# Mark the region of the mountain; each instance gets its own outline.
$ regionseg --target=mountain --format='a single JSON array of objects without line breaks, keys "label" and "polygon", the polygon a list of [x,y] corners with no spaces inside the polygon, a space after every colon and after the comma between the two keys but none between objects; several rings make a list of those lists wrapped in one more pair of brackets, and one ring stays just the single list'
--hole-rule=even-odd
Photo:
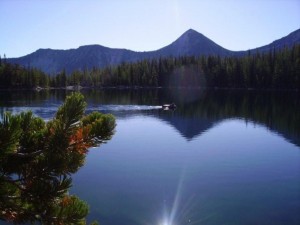
[{"label": "mountain", "polygon": [[76,49],[62,50],[40,49],[35,52],[25,56],[19,58],[15,58],[9,59],[9,62],[15,63],[30,67],[36,67],[49,74],[55,74],[65,69],[69,73],[75,70],[79,70],[90,69],[94,67],[98,67],[102,68],[109,65],[115,65],[119,64],[123,62],[132,62],[137,61],[144,58],[141,54],[136,52],[124,49],[114,49],[106,47],[99,45],[89,45],[87,46],[82,46]]},{"label": "mountain", "polygon": [[183,34],[175,41],[169,45],[156,51],[158,55],[165,56],[182,56],[187,55],[192,56],[209,55],[213,55],[228,56],[233,55],[233,52],[222,47],[206,37],[202,34],[192,29],[190,29]]},{"label": "mountain", "polygon": [[[247,53],[247,51],[231,51],[222,47],[200,33],[192,29],[189,29],[171,44],[155,51],[143,52],[137,52],[125,49],[120,49],[110,48],[99,45],[92,45],[82,46],[76,49],[62,50],[44,49],[40,49],[32,53],[22,57],[8,59],[9,62],[19,64],[28,67],[36,67],[49,74],[55,74],[65,69],[67,73],[78,70],[90,69],[94,67],[99,67],[101,68],[112,65],[117,65],[123,62],[134,62],[139,60],[163,57],[172,56],[183,56],[220,55],[221,57],[228,56],[241,56]],[[250,50],[251,51],[265,52],[271,49],[279,49],[285,46],[289,47],[295,44],[300,44],[300,28],[287,36],[273,42],[271,44]]]},{"label": "mountain", "polygon": [[291,33],[287,36],[280,39],[276,40],[269,44],[258,48],[253,49],[250,51],[267,52],[273,49],[281,49],[285,47],[291,47],[296,44],[300,44],[300,29],[297,30]]}]

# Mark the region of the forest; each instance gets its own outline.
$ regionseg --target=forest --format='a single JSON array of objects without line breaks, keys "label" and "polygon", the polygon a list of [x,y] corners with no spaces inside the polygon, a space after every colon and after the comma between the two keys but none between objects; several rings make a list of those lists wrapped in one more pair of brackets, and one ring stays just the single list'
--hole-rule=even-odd
[{"label": "forest", "polygon": [[34,88],[38,87],[47,88],[64,88],[68,86],[73,86],[92,87],[96,88],[103,87],[203,87],[216,88],[265,89],[300,89],[300,45],[296,45],[291,48],[285,48],[277,51],[273,50],[266,53],[262,53],[249,51],[247,55],[242,57],[234,57],[204,56],[198,57],[192,56],[170,57],[143,60],[133,63],[123,63],[119,65],[102,68],[96,68],[74,71],[70,74],[66,74],[65,69],[58,74],[45,74],[41,70],[34,68],[26,68],[22,66],[8,63],[6,59],[0,59],[0,88],[5,89]]}]

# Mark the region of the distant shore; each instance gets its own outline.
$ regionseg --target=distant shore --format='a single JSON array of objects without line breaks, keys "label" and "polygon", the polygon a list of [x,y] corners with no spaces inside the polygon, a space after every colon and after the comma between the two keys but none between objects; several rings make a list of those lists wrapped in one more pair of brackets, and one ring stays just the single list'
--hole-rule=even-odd
[{"label": "distant shore", "polygon": [[154,87],[148,86],[150,87],[136,86],[103,86],[99,87],[89,86],[80,86],[75,85],[77,86],[56,87],[40,87],[40,86],[29,88],[0,88],[0,91],[38,91],[36,92],[47,90],[60,90],[73,91],[88,90],[86,89],[95,90],[103,90],[107,89],[124,90],[140,90],[161,89],[170,89],[201,90],[227,90],[254,91],[286,91],[299,92],[300,90],[298,89],[291,89],[261,88],[240,88],[218,87],[190,87],[186,86],[176,87]]}]

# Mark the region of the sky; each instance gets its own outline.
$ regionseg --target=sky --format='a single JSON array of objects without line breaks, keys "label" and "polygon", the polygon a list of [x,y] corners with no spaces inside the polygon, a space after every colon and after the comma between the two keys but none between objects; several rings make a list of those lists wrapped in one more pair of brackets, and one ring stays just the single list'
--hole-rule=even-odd
[{"label": "sky", "polygon": [[300,0],[0,0],[0,55],[8,58],[24,56],[33,52],[40,48],[64,49],[77,48],[83,45],[98,44],[112,48],[123,48],[138,51],[156,50],[170,44],[186,31],[191,28],[201,33],[218,44],[230,50],[245,50],[262,46],[287,35],[300,27]]}]

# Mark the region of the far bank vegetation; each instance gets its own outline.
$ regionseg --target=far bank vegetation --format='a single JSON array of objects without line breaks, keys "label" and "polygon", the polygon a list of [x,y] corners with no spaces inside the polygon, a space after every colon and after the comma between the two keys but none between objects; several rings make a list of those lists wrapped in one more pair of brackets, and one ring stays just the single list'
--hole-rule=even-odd
[{"label": "far bank vegetation", "polygon": [[296,45],[291,48],[286,48],[279,51],[273,50],[263,54],[259,53],[249,52],[247,56],[241,57],[222,57],[217,56],[199,57],[188,56],[176,57],[170,57],[144,60],[133,63],[124,63],[120,65],[103,68],[93,68],[89,70],[79,71],[74,71],[70,74],[66,74],[65,70],[55,75],[46,74],[39,69],[23,67],[19,65],[14,65],[6,62],[5,58],[0,60],[0,89],[14,89],[24,88],[29,89],[38,87],[47,88],[51,87],[55,88],[80,87],[80,86],[97,88],[102,87],[206,87],[229,88],[242,88],[246,89],[250,88],[263,89],[300,89],[300,45]]}]

